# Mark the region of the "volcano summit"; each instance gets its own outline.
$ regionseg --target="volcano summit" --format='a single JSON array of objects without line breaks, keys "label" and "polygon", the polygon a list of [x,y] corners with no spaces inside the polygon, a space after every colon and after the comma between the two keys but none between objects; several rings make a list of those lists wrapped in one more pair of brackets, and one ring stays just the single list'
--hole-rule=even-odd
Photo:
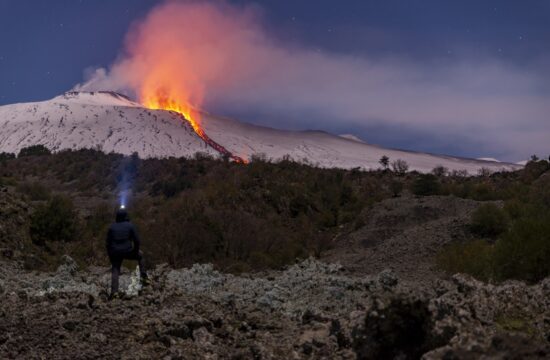
[{"label": "volcano summit", "polygon": [[287,156],[291,159],[321,167],[376,169],[380,158],[385,155],[391,160],[401,159],[407,162],[410,170],[428,172],[436,166],[443,166],[451,170],[462,170],[473,174],[483,167],[493,171],[518,169],[519,165],[490,161],[469,159],[389,149],[364,143],[349,136],[337,136],[321,131],[287,131],[258,126],[201,113],[201,126],[206,137],[201,137],[183,115],[173,111],[149,109],[116,92],[70,92],[47,101],[0,106],[0,151],[16,153],[26,146],[43,145],[52,150],[91,148],[128,155],[134,152],[145,158],[190,157],[202,152],[216,157],[228,157],[247,161],[257,154],[275,161]]}]

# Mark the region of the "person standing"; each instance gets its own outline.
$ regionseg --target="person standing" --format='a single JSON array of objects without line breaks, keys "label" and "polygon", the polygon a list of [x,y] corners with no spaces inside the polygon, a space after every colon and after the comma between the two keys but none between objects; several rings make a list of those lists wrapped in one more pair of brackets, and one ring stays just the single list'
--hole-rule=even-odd
[{"label": "person standing", "polygon": [[136,228],[134,224],[130,222],[128,212],[123,208],[117,209],[115,222],[110,226],[107,233],[106,244],[107,252],[112,266],[111,270],[112,274],[111,281],[111,290],[110,299],[119,297],[119,277],[123,260],[137,260],[139,266],[142,285],[149,285],[148,275],[144,266],[143,254],[140,250],[141,242]]}]

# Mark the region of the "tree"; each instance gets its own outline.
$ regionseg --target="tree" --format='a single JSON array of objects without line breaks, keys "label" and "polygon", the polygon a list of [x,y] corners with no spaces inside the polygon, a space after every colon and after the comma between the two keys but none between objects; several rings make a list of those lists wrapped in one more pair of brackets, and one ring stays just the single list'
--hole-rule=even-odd
[{"label": "tree", "polygon": [[381,166],[382,164],[383,169],[386,170],[389,168],[389,157],[385,155],[384,155],[380,158],[379,163]]},{"label": "tree", "polygon": [[8,162],[7,161],[15,158],[15,154],[12,153],[2,152],[0,154],[0,165],[4,165]]},{"label": "tree", "polygon": [[438,177],[442,177],[445,176],[449,173],[448,168],[445,167],[441,165],[439,165],[433,168],[435,169],[432,170],[432,174]]},{"label": "tree", "polygon": [[539,159],[537,155],[535,154],[533,154],[530,159],[530,161],[535,162],[537,162]]},{"label": "tree", "polygon": [[393,161],[391,165],[394,172],[398,174],[399,175],[403,175],[408,171],[409,167],[408,163],[405,161],[401,159],[396,159],[398,160]]},{"label": "tree", "polygon": [[32,146],[26,147],[21,149],[17,157],[33,156],[51,155],[51,151],[43,145],[34,145]]},{"label": "tree", "polygon": [[486,167],[480,167],[482,168],[478,169],[478,176],[483,177],[490,177],[492,173],[491,169],[490,169]]}]

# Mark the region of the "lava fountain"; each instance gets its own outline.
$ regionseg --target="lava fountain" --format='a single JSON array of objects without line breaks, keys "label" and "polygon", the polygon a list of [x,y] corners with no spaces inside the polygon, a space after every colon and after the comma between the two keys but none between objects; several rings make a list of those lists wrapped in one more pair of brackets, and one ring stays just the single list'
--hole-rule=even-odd
[{"label": "lava fountain", "polygon": [[206,135],[200,124],[200,113],[193,108],[188,102],[183,101],[178,101],[168,95],[166,91],[158,90],[150,94],[146,93],[142,94],[142,102],[144,106],[151,109],[173,111],[182,115],[191,125],[194,131],[204,140],[205,140]]}]

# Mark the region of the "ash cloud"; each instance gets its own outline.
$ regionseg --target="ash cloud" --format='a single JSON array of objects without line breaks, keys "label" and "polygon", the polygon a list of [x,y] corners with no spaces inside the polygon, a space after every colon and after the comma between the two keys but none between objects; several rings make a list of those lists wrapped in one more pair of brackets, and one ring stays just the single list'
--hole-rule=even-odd
[{"label": "ash cloud", "polygon": [[516,161],[526,158],[532,153],[547,154],[550,150],[547,144],[550,137],[550,115],[549,89],[536,67],[518,67],[494,58],[465,56],[461,59],[420,63],[395,57],[385,59],[320,52],[305,45],[285,45],[265,30],[258,8],[234,6],[224,2],[168,1],[153,9],[145,18],[134,25],[128,33],[125,50],[109,69],[98,69],[88,74],[88,81],[76,86],[77,90],[118,90],[141,98],[145,86],[163,86],[167,82],[186,100],[202,108],[232,113],[271,113],[279,117],[293,119],[292,127],[334,128],[336,122],[340,128],[359,129],[378,127],[412,130],[430,135],[444,142],[464,141],[464,148],[475,143],[483,154]]}]

